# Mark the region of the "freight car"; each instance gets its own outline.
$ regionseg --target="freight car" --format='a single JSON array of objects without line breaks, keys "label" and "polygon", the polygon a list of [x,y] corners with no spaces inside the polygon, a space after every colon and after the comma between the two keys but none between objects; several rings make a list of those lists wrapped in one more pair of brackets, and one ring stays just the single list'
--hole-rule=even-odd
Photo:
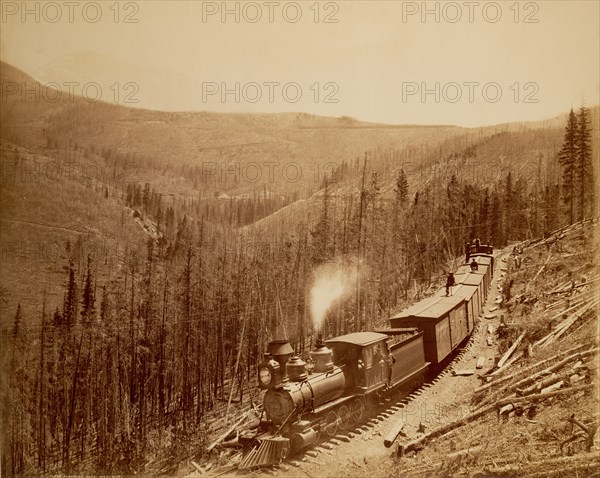
[{"label": "freight car", "polygon": [[483,309],[492,278],[494,266],[493,250],[491,246],[481,245],[470,250],[470,259],[477,262],[476,270],[468,265],[459,267],[455,275],[455,283],[449,296],[442,290],[395,315],[389,319],[390,328],[368,332],[358,332],[324,340],[320,336],[306,362],[297,356],[287,340],[270,341],[263,361],[258,368],[258,384],[265,392],[263,400],[263,412],[258,429],[244,432],[238,438],[247,451],[239,468],[250,468],[279,462],[290,453],[301,451],[318,441],[321,436],[333,436],[340,431],[347,430],[362,420],[368,408],[395,394],[407,394],[422,384],[428,373],[436,373],[450,358],[454,350],[461,346],[470,336]]}]

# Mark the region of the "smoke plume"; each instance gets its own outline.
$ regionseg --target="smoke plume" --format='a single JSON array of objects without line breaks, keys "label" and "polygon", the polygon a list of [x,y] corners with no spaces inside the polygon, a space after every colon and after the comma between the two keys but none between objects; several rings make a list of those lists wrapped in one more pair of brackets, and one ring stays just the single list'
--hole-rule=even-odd
[{"label": "smoke plume", "polygon": [[351,294],[355,290],[357,273],[356,275],[356,266],[349,265],[333,264],[323,264],[315,271],[313,284],[310,293],[310,304],[313,323],[316,329],[320,329],[328,312],[335,303]]}]

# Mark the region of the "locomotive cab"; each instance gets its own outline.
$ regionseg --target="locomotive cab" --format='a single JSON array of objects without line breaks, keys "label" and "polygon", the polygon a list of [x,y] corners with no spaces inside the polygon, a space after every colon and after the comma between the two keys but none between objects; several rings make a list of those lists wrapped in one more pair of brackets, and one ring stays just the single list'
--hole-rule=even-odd
[{"label": "locomotive cab", "polygon": [[329,340],[327,344],[333,351],[333,359],[335,364],[344,370],[347,385],[355,393],[362,395],[386,386],[390,375],[392,361],[387,344],[388,336],[383,334],[371,332],[349,334]]}]

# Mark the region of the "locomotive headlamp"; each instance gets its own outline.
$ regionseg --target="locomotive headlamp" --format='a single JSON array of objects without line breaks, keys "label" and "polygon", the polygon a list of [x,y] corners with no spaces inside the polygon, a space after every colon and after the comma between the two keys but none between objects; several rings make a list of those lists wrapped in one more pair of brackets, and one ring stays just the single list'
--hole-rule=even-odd
[{"label": "locomotive headlamp", "polygon": [[272,376],[271,371],[268,366],[267,368],[266,366],[259,369],[259,378],[261,385],[266,386],[270,384],[272,380]]},{"label": "locomotive headlamp", "polygon": [[258,369],[258,384],[260,388],[264,389],[277,387],[281,382],[281,376],[279,363],[271,358],[270,354],[265,354],[265,359],[260,365]]}]

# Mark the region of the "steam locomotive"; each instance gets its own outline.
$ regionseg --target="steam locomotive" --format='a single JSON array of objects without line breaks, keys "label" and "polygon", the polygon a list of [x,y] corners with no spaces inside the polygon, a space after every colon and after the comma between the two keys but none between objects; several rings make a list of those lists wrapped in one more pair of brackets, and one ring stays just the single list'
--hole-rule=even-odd
[{"label": "steam locomotive", "polygon": [[289,454],[303,450],[316,442],[323,436],[331,437],[354,426],[363,419],[367,409],[393,394],[407,394],[422,384],[428,373],[434,373],[448,361],[453,351],[467,340],[483,310],[493,275],[494,263],[493,250],[491,246],[477,244],[472,246],[467,255],[474,262],[460,266],[454,274],[455,282],[447,296],[445,288],[389,318],[390,328],[368,332],[358,332],[323,340],[320,336],[306,362],[297,356],[287,340],[277,340],[270,342],[258,371],[258,386],[265,390],[261,420],[258,430],[243,432],[238,439],[248,450],[239,468],[248,468],[279,462]]}]

